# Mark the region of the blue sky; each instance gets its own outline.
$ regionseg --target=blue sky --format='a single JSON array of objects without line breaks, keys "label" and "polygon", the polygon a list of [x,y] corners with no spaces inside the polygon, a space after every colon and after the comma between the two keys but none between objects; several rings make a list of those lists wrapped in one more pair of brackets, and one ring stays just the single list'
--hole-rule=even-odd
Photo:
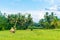
[{"label": "blue sky", "polygon": [[1,9],[10,10],[19,10],[23,11],[24,9],[24,11],[29,10],[38,10],[42,9],[47,8],[52,5],[48,2],[46,1],[33,0],[0,0],[0,7]]},{"label": "blue sky", "polygon": [[33,20],[37,22],[38,20],[39,22],[39,19],[43,18],[45,12],[47,11],[51,12],[52,11],[56,13],[57,13],[58,16],[60,16],[59,13],[60,15],[60,0],[0,0],[0,11],[5,12],[9,14],[10,13],[18,13],[16,12],[26,13],[27,12],[32,14]]}]

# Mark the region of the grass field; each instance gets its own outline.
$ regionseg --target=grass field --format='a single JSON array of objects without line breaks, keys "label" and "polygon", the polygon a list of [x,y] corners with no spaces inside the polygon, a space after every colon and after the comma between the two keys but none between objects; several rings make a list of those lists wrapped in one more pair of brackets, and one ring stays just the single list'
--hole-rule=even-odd
[{"label": "grass field", "polygon": [[0,31],[0,40],[60,40],[60,30],[32,30],[34,31],[26,30],[17,30],[16,33],[10,33],[10,31],[8,30],[4,31]]}]

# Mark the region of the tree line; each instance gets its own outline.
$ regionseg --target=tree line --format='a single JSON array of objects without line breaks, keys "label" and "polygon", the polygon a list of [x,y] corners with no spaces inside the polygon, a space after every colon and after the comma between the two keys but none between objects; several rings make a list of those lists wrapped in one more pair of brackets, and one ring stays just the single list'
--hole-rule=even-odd
[{"label": "tree line", "polygon": [[23,15],[20,13],[14,14],[10,14],[6,16],[6,13],[4,13],[4,14],[0,12],[0,30],[10,30],[12,26],[13,27],[17,29],[17,30],[21,30],[32,29],[55,29],[60,28],[60,20],[55,14],[54,16],[54,12],[50,12],[52,13],[50,15],[49,12],[46,12],[43,19],[40,19],[38,23],[34,22],[32,16],[31,18],[31,14],[29,14],[26,16],[27,15]]}]

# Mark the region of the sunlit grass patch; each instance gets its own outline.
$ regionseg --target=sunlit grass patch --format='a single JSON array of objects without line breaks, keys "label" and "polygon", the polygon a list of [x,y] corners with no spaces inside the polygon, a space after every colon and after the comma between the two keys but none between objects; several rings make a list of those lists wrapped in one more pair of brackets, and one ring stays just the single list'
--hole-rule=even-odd
[{"label": "sunlit grass patch", "polygon": [[34,31],[26,30],[16,30],[16,33],[10,33],[9,29],[8,31],[0,31],[0,40],[60,40],[60,31],[52,30],[41,30],[37,29],[39,30],[32,30]]}]

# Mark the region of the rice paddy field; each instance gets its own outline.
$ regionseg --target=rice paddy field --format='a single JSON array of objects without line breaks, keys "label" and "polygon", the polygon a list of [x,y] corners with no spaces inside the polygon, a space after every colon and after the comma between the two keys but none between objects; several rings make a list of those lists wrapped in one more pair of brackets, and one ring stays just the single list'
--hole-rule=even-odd
[{"label": "rice paddy field", "polygon": [[45,30],[37,29],[32,31],[30,30],[16,30],[16,32],[15,33],[11,33],[9,30],[1,31],[0,32],[0,40],[60,40],[60,30],[56,29],[52,30],[53,29],[49,30]]}]

